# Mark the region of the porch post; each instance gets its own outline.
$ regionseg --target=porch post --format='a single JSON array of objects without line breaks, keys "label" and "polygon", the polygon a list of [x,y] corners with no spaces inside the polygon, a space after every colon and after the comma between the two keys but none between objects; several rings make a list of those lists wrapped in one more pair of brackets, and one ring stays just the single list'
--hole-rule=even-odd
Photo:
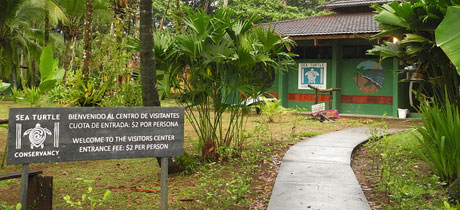
[{"label": "porch post", "polygon": [[[330,88],[341,88],[341,71],[339,70],[340,66],[340,60],[342,51],[342,47],[338,40],[334,39],[336,40],[333,40],[332,53],[332,64],[331,69],[332,67],[331,78],[331,84]],[[332,95],[333,97],[332,105],[332,109],[337,109],[340,113],[340,98],[341,94],[340,91],[333,91]]]},{"label": "porch post", "polygon": [[394,117],[398,117],[399,96],[399,84],[398,82],[399,80],[397,71],[399,70],[398,61],[399,63],[398,59],[394,58],[392,58],[393,64],[392,68],[393,74],[393,78],[392,82],[393,88],[393,99],[392,116]]},{"label": "porch post", "polygon": [[282,102],[280,102],[283,107],[287,107],[288,105],[288,93],[287,88],[288,72],[279,72],[278,77],[278,99]]}]

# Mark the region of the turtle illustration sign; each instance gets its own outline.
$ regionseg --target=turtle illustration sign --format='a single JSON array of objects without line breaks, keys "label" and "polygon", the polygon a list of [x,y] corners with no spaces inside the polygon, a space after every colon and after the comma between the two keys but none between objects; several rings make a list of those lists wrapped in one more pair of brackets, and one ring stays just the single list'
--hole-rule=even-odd
[{"label": "turtle illustration sign", "polygon": [[184,109],[177,107],[132,107],[130,108],[20,108],[10,109],[8,141],[7,164],[12,164],[90,160],[153,157],[167,157],[183,155],[184,125]]},{"label": "turtle illustration sign", "polygon": [[307,86],[309,85],[313,85],[318,88],[323,89],[327,88],[326,87],[326,79],[327,63],[299,63],[298,87],[298,89],[312,89]]}]

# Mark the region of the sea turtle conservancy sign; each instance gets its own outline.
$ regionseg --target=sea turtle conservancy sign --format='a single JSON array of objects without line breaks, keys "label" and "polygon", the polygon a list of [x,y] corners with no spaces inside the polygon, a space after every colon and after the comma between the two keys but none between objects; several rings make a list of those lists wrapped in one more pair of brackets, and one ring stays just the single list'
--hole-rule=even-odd
[{"label": "sea turtle conservancy sign", "polygon": [[184,134],[184,109],[177,107],[134,107],[130,108],[10,108],[9,119],[8,142],[7,164],[16,164],[48,162],[113,159],[128,158],[161,157],[179,156],[183,154]]},{"label": "sea turtle conservancy sign", "polygon": [[325,89],[326,87],[326,83],[327,79],[326,77],[327,67],[327,63],[299,63],[298,80],[298,89],[312,89],[307,85],[312,85],[316,87],[316,88]]}]

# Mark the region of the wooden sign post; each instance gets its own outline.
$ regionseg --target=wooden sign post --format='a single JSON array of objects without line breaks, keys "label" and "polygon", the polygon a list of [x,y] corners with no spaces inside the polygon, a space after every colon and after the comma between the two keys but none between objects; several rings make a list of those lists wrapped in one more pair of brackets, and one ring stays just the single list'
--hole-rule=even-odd
[{"label": "wooden sign post", "polygon": [[167,191],[168,157],[183,155],[184,135],[184,109],[180,107],[134,107],[130,108],[18,108],[10,109],[9,119],[8,142],[7,164],[22,164],[21,199],[21,203],[26,210],[29,163],[113,159],[161,157],[161,209],[167,209]]}]

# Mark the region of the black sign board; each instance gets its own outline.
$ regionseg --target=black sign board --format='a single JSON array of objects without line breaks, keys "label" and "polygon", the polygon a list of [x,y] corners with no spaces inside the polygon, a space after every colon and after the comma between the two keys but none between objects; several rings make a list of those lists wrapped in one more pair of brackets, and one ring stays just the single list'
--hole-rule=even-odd
[{"label": "black sign board", "polygon": [[184,134],[184,109],[179,107],[134,107],[130,108],[10,108],[9,119],[8,142],[7,164],[17,164],[30,163],[110,159],[154,157],[164,157],[179,156],[183,154]]}]

